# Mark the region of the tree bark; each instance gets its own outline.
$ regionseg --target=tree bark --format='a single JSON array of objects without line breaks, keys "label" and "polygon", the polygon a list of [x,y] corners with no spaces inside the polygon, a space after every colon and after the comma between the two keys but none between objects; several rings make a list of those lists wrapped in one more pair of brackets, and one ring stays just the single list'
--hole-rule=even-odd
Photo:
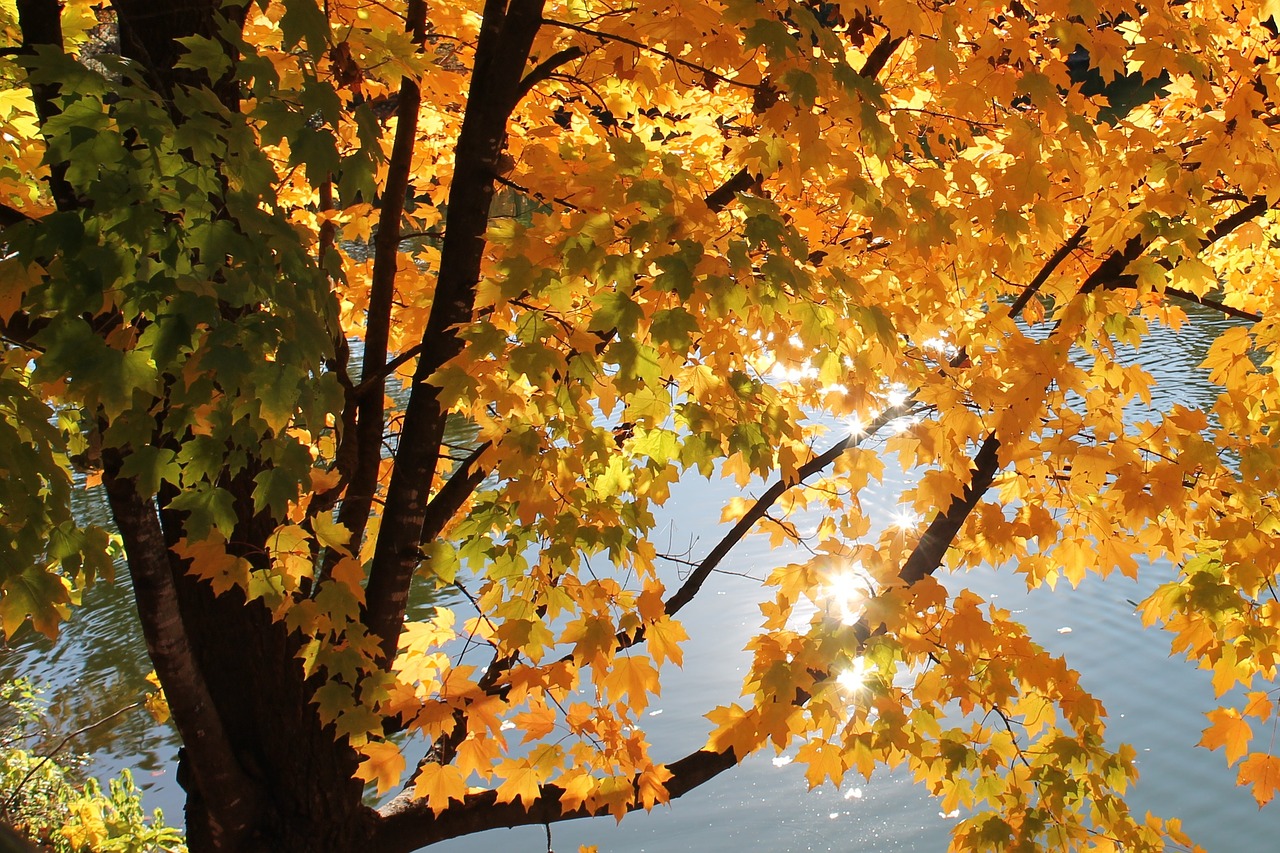
[{"label": "tree bark", "polygon": [[449,192],[445,234],[433,303],[415,373],[366,592],[366,625],[380,640],[384,662],[389,666],[397,648],[412,578],[421,558],[420,543],[426,517],[427,498],[438,467],[446,417],[439,399],[440,390],[426,380],[462,350],[456,327],[470,320],[480,274],[498,159],[504,147],[507,121],[515,107],[533,41],[541,25],[543,0],[490,0],[485,5],[466,113],[457,142],[454,176]]}]

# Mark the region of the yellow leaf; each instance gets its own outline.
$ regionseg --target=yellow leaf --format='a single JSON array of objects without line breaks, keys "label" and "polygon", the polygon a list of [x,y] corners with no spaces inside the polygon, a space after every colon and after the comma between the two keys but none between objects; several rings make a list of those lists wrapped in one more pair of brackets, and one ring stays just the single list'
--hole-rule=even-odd
[{"label": "yellow leaf", "polygon": [[648,658],[637,655],[626,655],[615,658],[612,668],[604,678],[604,685],[614,701],[621,701],[623,696],[627,696],[630,707],[638,711],[648,706],[648,693],[658,694],[660,690],[658,674]]},{"label": "yellow leaf", "polygon": [[1247,696],[1248,702],[1243,711],[1244,716],[1254,716],[1264,721],[1268,719],[1275,710],[1275,704],[1266,692],[1249,692]]},{"label": "yellow leaf", "polygon": [[398,783],[406,765],[405,759],[397,745],[385,741],[369,741],[359,751],[366,758],[356,770],[356,775],[364,781],[377,783],[377,794],[380,796]]},{"label": "yellow leaf", "polygon": [[363,604],[365,599],[365,591],[363,585],[365,578],[364,568],[360,562],[349,555],[339,560],[332,571],[332,578],[346,586],[357,600]]},{"label": "yellow leaf", "polygon": [[646,627],[648,644],[655,662],[660,665],[665,660],[669,660],[682,667],[683,653],[679,643],[689,640],[689,636],[680,622],[664,616]]},{"label": "yellow leaf", "polygon": [[313,525],[318,541],[325,547],[333,549],[346,556],[352,556],[347,547],[351,537],[350,531],[343,525],[333,520],[328,513],[319,513],[313,520]]},{"label": "yellow leaf", "polygon": [[655,765],[644,770],[640,775],[638,782],[640,800],[645,810],[650,812],[654,805],[669,802],[669,796],[665,782],[671,779],[673,775],[665,765]]}]

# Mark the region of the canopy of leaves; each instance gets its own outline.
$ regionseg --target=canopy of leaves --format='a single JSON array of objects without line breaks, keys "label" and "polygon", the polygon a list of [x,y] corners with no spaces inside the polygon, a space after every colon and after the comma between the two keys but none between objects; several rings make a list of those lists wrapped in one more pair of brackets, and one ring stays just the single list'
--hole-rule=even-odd
[{"label": "canopy of leaves", "polygon": [[[266,606],[293,633],[322,718],[359,757],[356,773],[383,792],[405,786],[382,818],[420,844],[491,826],[653,807],[756,751],[796,748],[813,785],[903,764],[950,809],[967,809],[954,834],[959,849],[1155,849],[1188,844],[1176,822],[1130,814],[1122,795],[1136,774],[1132,749],[1107,739],[1104,708],[1005,610],[934,580],[934,570],[994,563],[1041,587],[1168,561],[1179,570],[1140,606],[1146,622],[1169,630],[1172,650],[1211,670],[1219,699],[1202,744],[1222,749],[1261,806],[1280,789],[1273,734],[1280,639],[1280,441],[1278,437],[1280,124],[1275,3],[1192,2],[665,0],[452,3],[268,0],[183,39],[163,84],[110,53],[116,14],[73,0],[62,10],[60,43],[38,42],[26,0],[2,19],[13,50],[0,61],[0,200],[4,216],[0,383],[0,619],[9,634],[27,617],[51,633],[80,586],[109,569],[110,536],[71,517],[72,457],[102,458],[135,584],[149,551],[137,519],[161,514],[166,564]],[[770,574],[742,694],[709,709],[706,749],[678,760],[645,738],[643,720],[665,670],[692,653],[678,615],[749,530],[786,543],[804,530],[810,556]],[[1209,347],[1203,364],[1222,393],[1205,409],[1149,406],[1156,382],[1141,361],[1152,326],[1180,327],[1195,302],[1236,319]],[[684,477],[729,478],[751,494],[724,507],[724,541],[686,566],[665,556],[654,514]],[[890,462],[912,472],[914,525],[875,529],[858,500]],[[406,623],[409,583],[459,594]],[[427,758],[411,769],[392,731],[429,742]],[[157,659],[180,730],[189,725],[170,668]]]}]

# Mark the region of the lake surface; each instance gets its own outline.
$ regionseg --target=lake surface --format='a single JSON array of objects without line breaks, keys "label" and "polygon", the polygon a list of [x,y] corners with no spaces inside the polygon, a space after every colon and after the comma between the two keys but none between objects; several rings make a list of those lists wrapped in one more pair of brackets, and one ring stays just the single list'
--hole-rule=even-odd
[{"label": "lake surface", "polygon": [[[1275,851],[1280,830],[1280,807],[1259,810],[1247,790],[1237,788],[1221,754],[1193,747],[1207,723],[1202,714],[1215,705],[1209,674],[1168,655],[1169,634],[1143,628],[1131,605],[1175,572],[1171,565],[1142,564],[1138,579],[1088,577],[1080,587],[1026,592],[1022,578],[990,566],[945,578],[951,590],[967,587],[1019,615],[1039,643],[1064,656],[1109,711],[1111,743],[1127,741],[1137,748],[1141,778],[1129,797],[1136,811],[1181,818],[1193,839],[1211,851]],[[870,781],[851,775],[842,787],[825,786],[808,793],[802,770],[784,756],[757,756],[666,807],[631,815],[618,825],[609,817],[552,825],[553,847],[563,853],[594,843],[602,851],[866,851],[945,851],[954,819],[941,815],[938,803],[901,773],[877,772]],[[683,669],[664,668],[664,694],[654,699],[646,722],[655,757],[671,761],[703,745],[709,725],[701,716],[716,705],[736,700],[750,658],[741,650],[759,623],[759,584],[744,575],[760,577],[790,557],[769,550],[763,537],[750,537],[741,544],[717,575],[681,615],[690,636]],[[57,645],[26,635],[0,651],[0,679],[25,674],[50,685],[51,717],[60,732],[74,731],[137,699],[147,688],[148,663],[125,578],[90,589]],[[148,807],[163,807],[170,823],[180,822],[182,795],[174,776],[177,743],[172,731],[138,710],[82,735],[72,748],[93,754],[88,770],[102,776],[132,766]],[[1158,328],[1139,359],[1161,384],[1151,408],[1209,404],[1217,392],[1197,366],[1211,333],[1225,324],[1217,315],[1204,311],[1178,333]],[[692,542],[694,556],[706,552],[722,534],[718,522],[721,503],[740,492],[731,484],[690,478],[675,490],[664,522],[675,552]],[[495,830],[433,847],[448,852],[547,851],[546,829]],[[884,482],[864,496],[864,507],[887,523],[907,482],[890,464]],[[89,493],[80,508],[86,517],[105,514],[100,495]]]}]

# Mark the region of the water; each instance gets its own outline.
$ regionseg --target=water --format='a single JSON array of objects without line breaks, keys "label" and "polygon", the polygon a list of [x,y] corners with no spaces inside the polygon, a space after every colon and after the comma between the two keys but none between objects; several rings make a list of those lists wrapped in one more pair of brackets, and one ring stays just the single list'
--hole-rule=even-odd
[{"label": "water", "polygon": [[[1127,741],[1137,748],[1141,779],[1129,795],[1136,812],[1181,817],[1190,836],[1209,850],[1274,851],[1280,816],[1275,806],[1260,812],[1246,789],[1238,789],[1221,755],[1193,747],[1206,723],[1202,713],[1215,706],[1209,674],[1168,655],[1168,633],[1143,630],[1132,606],[1173,572],[1171,565],[1142,565],[1138,580],[1089,577],[1076,589],[1026,591],[1023,580],[1009,571],[986,567],[945,579],[953,591],[966,586],[1017,614],[1037,640],[1081,672],[1084,684],[1108,707],[1111,744]],[[614,853],[668,851],[944,851],[954,819],[941,816],[938,803],[902,775],[878,771],[869,782],[852,773],[840,789],[827,785],[808,793],[802,770],[784,756],[756,756],[670,805],[631,815],[618,825],[608,817],[552,825],[553,847],[563,853],[589,844]],[[764,537],[744,541],[716,575],[681,616],[690,635],[684,669],[664,668],[663,696],[654,699],[646,725],[656,758],[672,761],[703,745],[709,724],[701,715],[736,698],[750,658],[741,650],[759,623],[759,584],[742,574],[759,577],[788,558],[769,551]],[[0,678],[24,673],[50,683],[53,721],[61,731],[73,731],[136,699],[146,688],[147,663],[125,579],[92,588],[56,646],[27,635],[0,652]],[[174,779],[175,737],[139,710],[77,739],[72,749],[93,753],[91,772],[108,775],[125,766],[135,767],[149,807],[161,807],[176,821],[183,797]],[[1217,392],[1196,367],[1211,335],[1224,326],[1219,317],[1204,311],[1179,333],[1157,329],[1139,359],[1161,384],[1151,408],[1161,410],[1175,403],[1206,406]],[[705,553],[720,536],[719,506],[739,491],[731,484],[690,478],[675,491],[665,523],[675,552],[694,540],[693,555]],[[446,853],[547,850],[545,828],[490,831],[439,845]],[[873,514],[891,515],[907,480],[890,476],[863,501]],[[90,494],[84,513],[102,515],[101,499]]]}]

